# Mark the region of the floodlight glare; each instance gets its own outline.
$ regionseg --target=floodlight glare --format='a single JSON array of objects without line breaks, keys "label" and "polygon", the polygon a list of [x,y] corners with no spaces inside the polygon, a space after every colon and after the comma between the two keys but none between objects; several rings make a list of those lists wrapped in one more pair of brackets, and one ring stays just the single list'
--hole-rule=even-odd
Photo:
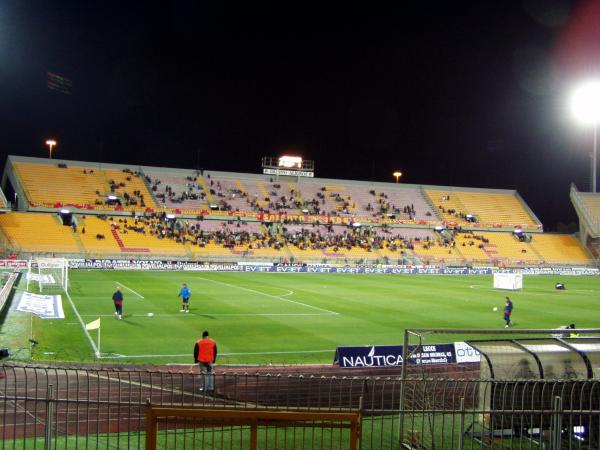
[{"label": "floodlight glare", "polygon": [[593,126],[593,142],[592,151],[590,155],[590,184],[591,192],[596,192],[597,166],[598,127],[600,124],[600,81],[588,81],[575,89],[570,100],[570,104],[573,114],[580,122]]},{"label": "floodlight glare", "polygon": [[585,124],[594,124],[596,125],[600,123],[600,81],[590,81],[581,85],[574,90],[570,100],[571,109],[576,119]]},{"label": "floodlight glare", "polygon": [[280,167],[289,168],[296,168],[300,169],[302,166],[302,158],[297,156],[289,156],[285,155],[278,158],[278,164]]},{"label": "floodlight glare", "polygon": [[66,209],[61,209],[60,212],[62,214],[69,214],[70,212],[70,210]]},{"label": "floodlight glare", "polygon": [[52,153],[53,147],[57,145],[57,141],[53,139],[49,139],[45,141],[45,143],[49,148],[49,159],[52,159]]}]

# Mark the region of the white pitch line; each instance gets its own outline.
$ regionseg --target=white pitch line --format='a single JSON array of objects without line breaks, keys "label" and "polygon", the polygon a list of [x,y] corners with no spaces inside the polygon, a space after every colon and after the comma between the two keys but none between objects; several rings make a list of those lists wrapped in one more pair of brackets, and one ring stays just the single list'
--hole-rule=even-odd
[{"label": "white pitch line", "polygon": [[96,345],[88,331],[85,326],[85,324],[83,320],[69,294],[67,290],[65,293],[77,318],[84,333],[87,337],[94,351],[94,356],[95,354],[98,358],[98,349]]},{"label": "white pitch line", "polygon": [[257,294],[292,303],[314,309],[322,311],[332,315],[339,315],[339,313],[322,308],[296,301],[285,298],[281,296],[277,296],[258,291],[240,286],[220,281],[199,277],[200,279],[223,285],[243,290]]},{"label": "white pitch line", "polygon": [[[184,317],[205,316],[240,316],[244,317],[249,316],[328,316],[328,313],[212,313],[208,312],[196,313],[192,311],[193,315],[185,314],[154,314],[153,316],[149,316],[146,314],[127,314],[125,318],[134,317],[145,317],[149,318],[162,317]],[[80,317],[114,317],[114,314],[97,314],[95,315],[83,315]]]},{"label": "white pitch line", "polygon": [[[294,351],[282,351],[264,352],[230,353],[219,353],[219,357],[228,356],[260,355],[273,355],[296,354],[325,353],[332,352],[336,350],[327,349],[329,350],[316,350]],[[191,355],[187,353],[185,354],[161,354],[139,355],[133,355],[113,354],[113,356],[101,356],[100,359],[113,359],[136,358],[153,358],[176,357],[188,357]]]},{"label": "white pitch line", "polygon": [[137,296],[141,299],[144,299],[144,297],[140,294],[132,289],[121,283],[117,281],[116,283],[124,288],[128,290]]}]

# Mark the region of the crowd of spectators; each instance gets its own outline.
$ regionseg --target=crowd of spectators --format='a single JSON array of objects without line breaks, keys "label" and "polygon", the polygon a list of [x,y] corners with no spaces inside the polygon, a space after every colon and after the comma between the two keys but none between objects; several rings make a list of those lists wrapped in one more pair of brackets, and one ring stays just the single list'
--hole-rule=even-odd
[{"label": "crowd of spectators", "polygon": [[283,246],[283,241],[267,232],[250,232],[243,229],[247,223],[240,221],[233,221],[223,222],[220,228],[216,230],[205,230],[201,225],[203,221],[200,217],[198,220],[179,220],[169,219],[165,213],[153,213],[134,217],[117,217],[97,216],[103,219],[109,221],[111,229],[123,234],[134,232],[162,239],[169,239],[178,243],[194,245],[204,247],[211,243],[228,248],[239,246],[245,246],[249,249],[255,249],[268,247],[278,249]]},{"label": "crowd of spectators", "polygon": [[[301,213],[315,215],[327,214],[331,216],[350,215],[358,213],[357,203],[353,200],[351,195],[343,195],[338,192],[328,191],[325,186],[320,187],[316,193],[307,198],[302,193],[292,188],[283,190],[281,184],[271,178],[262,191],[248,192],[237,187],[228,186],[225,182],[213,179],[210,174],[206,174],[205,183],[198,183],[199,171],[195,176],[182,177],[182,186],[177,190],[169,185],[163,185],[159,179],[146,178],[159,202],[165,205],[167,201],[171,204],[181,203],[188,199],[206,201],[210,195],[213,200],[212,208],[224,211],[234,211],[246,210],[259,213]],[[387,194],[370,191],[374,198],[375,207],[369,203],[360,207],[374,217],[388,216],[392,214],[414,221],[416,215],[414,204],[396,205],[389,201]],[[245,207],[240,206],[240,198]],[[327,198],[334,204],[328,203]]]}]

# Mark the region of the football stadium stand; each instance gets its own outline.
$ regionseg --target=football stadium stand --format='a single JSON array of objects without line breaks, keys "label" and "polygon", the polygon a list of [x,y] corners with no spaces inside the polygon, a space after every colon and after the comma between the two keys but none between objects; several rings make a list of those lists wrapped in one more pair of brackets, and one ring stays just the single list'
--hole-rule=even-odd
[{"label": "football stadium stand", "polygon": [[28,253],[57,253],[79,254],[83,250],[78,245],[71,227],[63,226],[59,217],[55,214],[33,213],[12,213],[0,214],[0,230],[10,244],[13,251]]},{"label": "football stadium stand", "polygon": [[[575,236],[542,234],[542,225],[516,191],[377,183],[350,180],[285,178],[277,179],[264,175],[136,166],[134,170],[126,166],[9,156],[3,179],[4,189],[9,187],[28,201],[19,203],[23,212],[3,214],[0,229],[6,251],[25,253],[39,251],[91,257],[130,257],[233,261],[240,260],[373,262],[523,265],[561,264],[594,264],[594,257]],[[584,208],[590,222],[599,221],[600,197],[579,192],[576,208]],[[55,213],[64,206],[74,213],[76,227],[63,227]],[[28,230],[50,229],[49,239],[43,239]],[[520,239],[512,231],[521,229],[528,239]]]},{"label": "football stadium stand", "polygon": [[589,264],[591,256],[576,238],[572,236],[566,235],[545,234],[545,233],[532,234],[531,247],[538,253],[545,263],[552,264]]},{"label": "football stadium stand", "polygon": [[[39,207],[54,208],[68,206],[84,209],[111,210],[143,210],[147,208],[154,209],[156,206],[139,173],[135,173],[127,169],[105,169],[60,163],[56,164],[42,164],[25,161],[14,162],[15,176],[19,181],[30,207]],[[116,198],[112,202],[108,197],[113,194]]]},{"label": "football stadium stand", "polygon": [[447,222],[460,224],[461,226],[477,223],[485,227],[502,227],[519,226],[524,229],[535,230],[538,226],[538,221],[516,193],[463,191],[453,190],[439,190],[427,189],[426,193],[439,210]]},{"label": "football stadium stand", "polygon": [[2,190],[0,190],[0,209],[7,209],[9,206],[9,204]]}]

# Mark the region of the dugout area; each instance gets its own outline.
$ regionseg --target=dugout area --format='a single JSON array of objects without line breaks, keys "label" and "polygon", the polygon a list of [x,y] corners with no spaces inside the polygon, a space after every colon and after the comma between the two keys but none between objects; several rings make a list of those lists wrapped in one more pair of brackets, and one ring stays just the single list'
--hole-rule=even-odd
[{"label": "dugout area", "polygon": [[600,392],[591,381],[600,377],[600,337],[570,338],[554,337],[550,338],[514,339],[467,342],[481,353],[480,378],[490,381],[479,390],[479,408],[483,411],[478,418],[482,428],[479,432],[467,431],[471,437],[483,443],[492,442],[495,438],[516,436],[530,439],[536,443],[547,442],[551,448],[560,448],[561,442],[577,442],[597,449],[599,443],[600,421],[597,413],[600,408]]}]

